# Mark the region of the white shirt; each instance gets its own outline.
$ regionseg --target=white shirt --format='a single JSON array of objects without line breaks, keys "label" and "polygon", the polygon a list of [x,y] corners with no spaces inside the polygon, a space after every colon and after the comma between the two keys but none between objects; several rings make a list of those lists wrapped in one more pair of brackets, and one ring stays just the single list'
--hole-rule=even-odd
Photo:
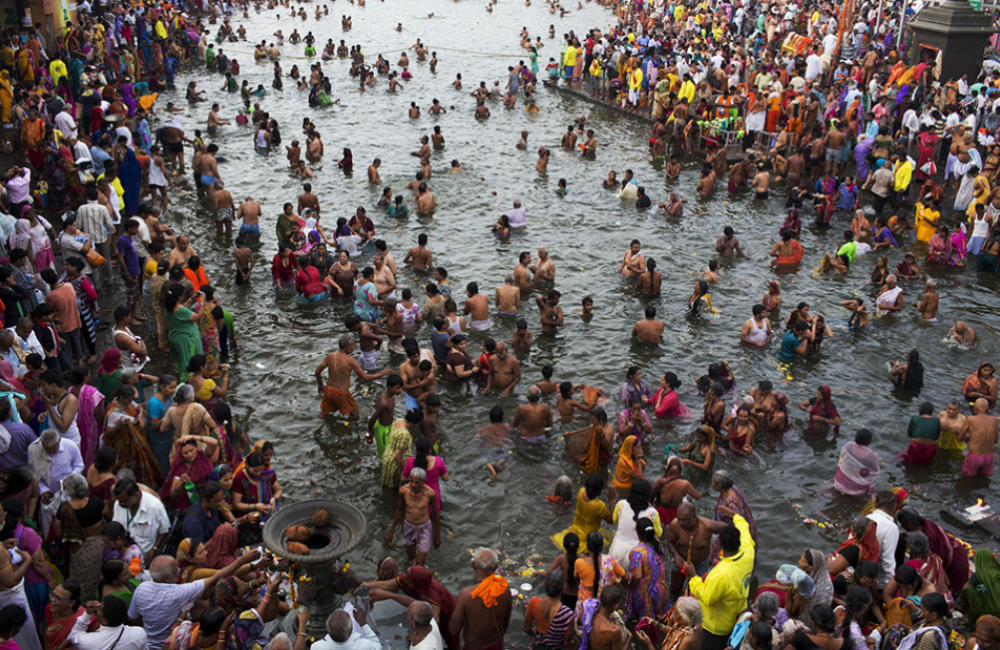
[{"label": "white shirt", "polygon": [[133,148],[133,140],[131,131],[127,127],[123,126],[120,126],[115,129],[116,135],[116,140],[121,137],[125,137],[127,139],[126,144],[129,148]]},{"label": "white shirt", "polygon": [[444,646],[444,642],[437,621],[431,618],[431,631],[421,642],[410,646],[410,650],[443,650]]},{"label": "white shirt", "polygon": [[362,629],[362,633],[353,632],[351,636],[346,642],[342,643],[334,641],[328,634],[322,639],[312,644],[311,650],[381,650],[381,646],[379,638],[367,623]]},{"label": "white shirt", "polygon": [[[164,507],[158,498],[141,490],[141,500],[136,512],[133,516],[129,509],[123,507],[116,501],[114,505],[113,520],[123,525],[145,555],[152,550],[159,535],[167,533],[170,528],[170,520]],[[151,637],[151,647],[158,648],[158,643],[154,646]],[[130,617],[132,616],[130,607]]]},{"label": "white shirt", "polygon": [[895,553],[899,537],[899,531],[894,518],[883,510],[876,509],[874,513],[867,516],[876,523],[876,538],[880,547],[879,575],[877,583],[880,589],[884,588],[894,576],[896,567]]},{"label": "white shirt", "polygon": [[51,466],[49,472],[49,482],[39,478],[39,494],[53,491],[57,492],[61,490],[59,483],[70,474],[75,473],[83,474],[84,464],[77,444],[67,439],[60,439],[59,448],[51,457]]},{"label": "white shirt", "polygon": [[817,79],[822,73],[822,61],[821,57],[815,54],[810,54],[806,60],[807,69],[806,70],[805,77],[807,81],[812,81]]},{"label": "white shirt", "polygon": [[[184,609],[202,596],[205,588],[205,580],[200,580],[192,583],[182,584],[158,583],[149,581],[141,583],[135,590],[128,612],[128,617],[134,620],[141,619],[149,642],[148,647],[152,650],[159,650],[169,638],[172,626]],[[116,506],[116,522],[118,507]]]},{"label": "white shirt", "polygon": [[824,37],[822,43],[824,51],[827,52],[832,53],[834,48],[836,47],[837,35],[831,32]]},{"label": "white shirt", "polygon": [[25,355],[33,353],[37,353],[44,358],[44,350],[33,330],[29,334],[27,339],[21,338],[14,327],[7,329],[14,334],[20,344],[21,348]]},{"label": "white shirt", "polygon": [[515,208],[506,213],[511,228],[522,228],[526,226],[526,209],[522,208]]},{"label": "white shirt", "polygon": [[94,632],[87,632],[86,629],[92,617],[85,613],[76,620],[68,638],[70,642],[79,650],[111,650],[112,646],[116,650],[148,650],[149,646],[146,633],[141,627],[124,625],[116,627],[109,627],[101,626]]},{"label": "white shirt", "polygon": [[77,123],[69,113],[63,110],[56,115],[53,120],[57,128],[62,132],[64,136],[74,139],[78,138]]}]

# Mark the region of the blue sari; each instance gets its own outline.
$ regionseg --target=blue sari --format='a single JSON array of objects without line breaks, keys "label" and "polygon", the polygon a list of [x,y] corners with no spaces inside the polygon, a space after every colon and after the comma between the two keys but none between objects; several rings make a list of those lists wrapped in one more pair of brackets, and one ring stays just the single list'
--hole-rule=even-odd
[{"label": "blue sari", "polygon": [[120,166],[119,175],[124,191],[124,195],[123,199],[125,208],[125,212],[129,217],[137,214],[140,201],[140,196],[142,173],[142,168],[133,150],[128,149]]}]

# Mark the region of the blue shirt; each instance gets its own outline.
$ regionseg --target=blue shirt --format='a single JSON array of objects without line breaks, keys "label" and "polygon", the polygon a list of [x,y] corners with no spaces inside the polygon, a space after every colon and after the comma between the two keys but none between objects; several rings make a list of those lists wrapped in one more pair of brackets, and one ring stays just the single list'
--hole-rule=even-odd
[{"label": "blue shirt", "polygon": [[95,145],[90,148],[90,151],[92,159],[92,167],[95,178],[105,173],[105,163],[112,161],[113,159],[109,154],[99,147]]},{"label": "blue shirt", "polygon": [[136,248],[131,236],[124,234],[119,237],[117,244],[117,248],[118,252],[123,254],[123,259],[125,267],[133,277],[138,276],[139,272],[139,262]]},{"label": "blue shirt", "polygon": [[792,330],[788,330],[785,334],[782,340],[780,350],[778,356],[784,361],[793,361],[797,355],[797,348],[800,346],[801,342]]},{"label": "blue shirt", "polygon": [[192,507],[190,513],[183,517],[181,524],[181,530],[183,539],[193,538],[207,544],[221,523],[218,510],[212,511],[210,514],[205,511],[200,501]]}]

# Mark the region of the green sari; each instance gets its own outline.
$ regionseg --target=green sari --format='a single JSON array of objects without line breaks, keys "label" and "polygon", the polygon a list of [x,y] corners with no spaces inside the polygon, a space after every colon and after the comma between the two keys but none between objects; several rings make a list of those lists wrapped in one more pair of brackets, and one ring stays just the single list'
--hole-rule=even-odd
[{"label": "green sari", "polygon": [[99,373],[96,382],[96,389],[104,396],[106,404],[115,399],[117,392],[121,385],[121,381],[122,369],[118,368],[112,373]]},{"label": "green sari", "polygon": [[288,237],[293,220],[282,212],[277,218],[276,227],[276,234],[279,244],[289,244],[290,242]]},{"label": "green sari", "polygon": [[198,325],[190,320],[193,312],[186,307],[179,307],[169,316],[169,341],[172,358],[177,368],[177,374],[181,382],[185,382],[189,375],[187,369],[189,360],[195,355],[204,354]]},{"label": "green sari", "polygon": [[996,616],[1000,611],[1000,563],[989,549],[983,548],[977,550],[974,557],[975,571],[961,594],[968,606],[968,621],[973,625],[981,616],[989,614]]}]

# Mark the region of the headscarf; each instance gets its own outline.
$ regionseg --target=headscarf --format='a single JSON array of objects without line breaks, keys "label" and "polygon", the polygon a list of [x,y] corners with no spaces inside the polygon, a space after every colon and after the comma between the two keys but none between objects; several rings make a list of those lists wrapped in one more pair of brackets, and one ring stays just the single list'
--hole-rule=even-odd
[{"label": "headscarf", "polygon": [[231,468],[225,463],[221,463],[215,466],[212,471],[210,477],[210,481],[220,482],[223,475],[224,476],[227,470],[232,473],[235,474]]},{"label": "headscarf", "polygon": [[1000,563],[988,548],[981,548],[976,551],[974,558],[975,572],[972,578],[975,584],[971,581],[962,594],[969,594],[965,599],[969,604],[968,621],[974,621],[983,615],[989,614],[996,615],[1000,610]]},{"label": "headscarf", "polygon": [[11,234],[9,243],[11,248],[20,248],[28,251],[30,240],[30,230],[31,228],[29,220],[22,218],[16,220],[14,232]]},{"label": "headscarf", "polygon": [[185,569],[194,565],[193,559],[199,542],[193,538],[185,538],[179,543],[176,558],[182,576]]},{"label": "headscarf", "polygon": [[[264,445],[269,441],[265,440],[258,440],[253,446],[250,453],[259,452],[263,455],[263,451]],[[233,469],[234,476],[246,468],[246,457],[241,460],[241,462]],[[270,469],[270,462],[265,462],[265,469]]]},{"label": "headscarf", "polygon": [[140,196],[142,177],[142,167],[132,149],[127,149],[123,160],[119,167],[118,175],[121,181],[124,191],[123,200],[126,214],[130,216],[137,214],[140,201]]},{"label": "headscarf", "polygon": [[[839,413],[832,401],[832,392],[829,386],[824,385],[819,388],[822,398],[816,400],[816,402],[809,411],[810,419],[809,430],[815,432],[812,416],[819,416],[828,419],[834,419],[839,417]],[[834,427],[834,434],[839,434],[840,425]]]},{"label": "headscarf", "polygon": [[631,474],[639,474],[639,471],[634,462],[633,456],[635,444],[637,440],[636,436],[628,436],[624,441],[619,451],[616,467],[616,480],[623,484],[629,484],[634,480]]},{"label": "headscarf", "polygon": [[100,367],[98,371],[98,375],[110,375],[120,368],[120,362],[122,355],[121,349],[113,348],[105,351],[102,356]]},{"label": "headscarf", "polygon": [[815,600],[815,605],[831,605],[834,593],[834,589],[830,575],[826,565],[824,553],[816,549],[807,549],[806,552],[809,556],[812,568],[811,577],[816,587]]},{"label": "headscarf", "polygon": [[180,494],[175,497],[171,495],[171,488],[174,477],[178,477],[186,473],[196,486],[209,480],[213,467],[211,461],[203,451],[198,448],[196,456],[189,470],[185,465],[181,451],[181,445],[179,442],[175,447],[169,471],[159,492],[165,502],[171,502],[176,510],[182,510],[194,505],[190,500],[186,489],[182,489]]},{"label": "headscarf", "polygon": [[235,561],[235,553],[238,546],[238,530],[234,525],[224,524],[217,527],[212,537],[206,544],[207,559],[204,568],[213,569],[222,569]]},{"label": "headscarf", "polygon": [[237,595],[238,591],[238,585],[237,578],[230,576],[221,580],[216,584],[214,593],[216,605],[221,607],[228,612],[241,612],[248,608],[251,604],[250,602],[238,599]]},{"label": "headscarf", "polygon": [[880,546],[877,540],[875,532],[875,527],[870,523],[860,539],[856,539],[851,535],[838,547],[837,552],[839,554],[845,549],[856,544],[859,548],[859,561],[864,560],[878,562],[880,555]]},{"label": "headscarf", "polygon": [[[31,391],[25,386],[21,380],[15,377],[12,365],[7,359],[0,359],[0,378],[26,397],[30,395]],[[12,421],[19,422],[17,418],[17,412],[15,408],[12,413]]]},{"label": "headscarf", "polygon": [[415,565],[408,570],[405,574],[397,578],[397,583],[410,597],[426,601],[440,607],[442,624],[450,619],[455,609],[456,599],[440,581],[427,569],[423,566]]}]

